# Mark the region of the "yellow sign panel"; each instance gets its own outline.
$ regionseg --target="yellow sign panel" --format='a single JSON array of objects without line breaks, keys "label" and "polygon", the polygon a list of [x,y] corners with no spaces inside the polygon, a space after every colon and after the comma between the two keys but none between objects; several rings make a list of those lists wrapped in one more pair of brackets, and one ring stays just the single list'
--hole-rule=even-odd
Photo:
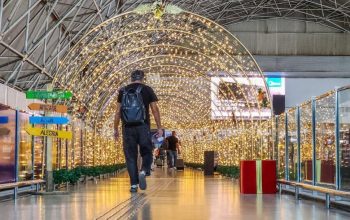
[{"label": "yellow sign panel", "polygon": [[25,128],[26,132],[31,135],[36,136],[47,136],[60,138],[67,139],[72,139],[72,132],[58,130],[44,129],[40,128],[36,128],[28,126],[28,127]]}]

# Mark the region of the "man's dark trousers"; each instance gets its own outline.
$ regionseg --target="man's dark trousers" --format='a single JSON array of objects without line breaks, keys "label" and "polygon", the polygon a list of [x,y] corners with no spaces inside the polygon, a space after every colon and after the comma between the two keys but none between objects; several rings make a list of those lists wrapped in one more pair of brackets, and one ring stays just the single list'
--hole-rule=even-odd
[{"label": "man's dark trousers", "polygon": [[138,169],[137,165],[138,149],[138,144],[140,147],[140,152],[142,159],[142,168],[146,173],[150,172],[153,160],[152,149],[152,145],[149,125],[144,124],[142,125],[134,126],[130,127],[126,126],[123,126],[123,146],[126,162],[127,167],[130,178],[131,185],[135,185],[139,183],[138,178]]}]

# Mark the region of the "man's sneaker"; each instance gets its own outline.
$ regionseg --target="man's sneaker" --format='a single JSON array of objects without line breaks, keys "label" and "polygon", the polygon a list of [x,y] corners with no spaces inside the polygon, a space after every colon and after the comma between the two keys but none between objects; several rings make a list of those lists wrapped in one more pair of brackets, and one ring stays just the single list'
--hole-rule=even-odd
[{"label": "man's sneaker", "polygon": [[145,171],[141,171],[139,174],[139,186],[141,190],[145,190],[147,187],[145,175],[146,177],[146,175]]},{"label": "man's sneaker", "polygon": [[138,189],[137,185],[132,185],[130,189],[130,192],[135,193],[136,193]]}]

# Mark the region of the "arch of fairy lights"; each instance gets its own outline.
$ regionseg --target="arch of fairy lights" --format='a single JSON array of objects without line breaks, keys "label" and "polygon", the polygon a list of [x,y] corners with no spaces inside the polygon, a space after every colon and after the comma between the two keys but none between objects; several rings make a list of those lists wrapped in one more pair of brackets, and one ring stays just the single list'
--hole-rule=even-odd
[{"label": "arch of fairy lights", "polygon": [[[170,5],[165,7],[164,14],[157,16],[143,5],[133,11],[122,14],[104,22],[90,31],[77,43],[60,63],[54,82],[60,88],[72,91],[75,97],[69,104],[73,107],[73,116],[81,117],[93,132],[89,133],[99,138],[105,137],[111,141],[112,135],[112,126],[118,90],[129,82],[130,72],[135,69],[143,69],[146,73],[146,83],[153,87],[160,99],[159,103],[162,119],[162,123],[165,128],[177,130],[182,142],[182,150],[184,159],[188,162],[199,163],[203,162],[203,150],[217,150],[219,155],[219,164],[237,164],[242,159],[268,157],[271,146],[267,137],[270,123],[266,118],[253,116],[244,119],[235,117],[213,120],[213,115],[220,117],[221,112],[212,112],[213,106],[218,105],[211,100],[212,85],[219,86],[212,80],[215,76],[221,82],[228,78],[237,83],[238,89],[234,92],[227,90],[224,94],[230,93],[230,98],[237,102],[236,94],[240,94],[240,101],[245,103],[245,110],[249,115],[269,109],[270,103],[263,107],[258,97],[258,87],[250,79],[265,81],[258,66],[246,48],[231,34],[218,24],[201,16],[180,9]],[[89,137],[90,146],[101,145],[92,142],[97,138]],[[245,79],[247,86],[243,86],[236,79]],[[269,94],[267,88],[263,85],[262,90]],[[120,142],[107,141],[120,146]]]}]

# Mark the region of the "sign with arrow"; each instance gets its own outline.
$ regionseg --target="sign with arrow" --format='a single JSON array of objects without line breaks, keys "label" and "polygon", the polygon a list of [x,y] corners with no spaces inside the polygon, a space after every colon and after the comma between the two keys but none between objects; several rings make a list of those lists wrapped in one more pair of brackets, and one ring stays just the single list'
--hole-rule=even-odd
[{"label": "sign with arrow", "polygon": [[34,136],[46,136],[59,138],[68,139],[72,139],[72,132],[66,131],[56,130],[37,128],[29,126],[28,125],[25,129],[28,134]]},{"label": "sign with arrow", "polygon": [[32,103],[28,105],[28,107],[30,110],[43,111],[48,111],[62,113],[66,113],[67,111],[67,106],[63,105],[52,105],[36,103]]},{"label": "sign with arrow", "polygon": [[69,91],[33,91],[31,90],[26,92],[26,98],[29,99],[69,99],[72,97],[72,93]]},{"label": "sign with arrow", "polygon": [[29,123],[34,124],[67,124],[69,122],[68,118],[62,117],[52,117],[46,116],[44,117],[32,116],[30,117],[29,118]]},{"label": "sign with arrow", "polygon": [[0,124],[7,124],[8,122],[9,121],[8,116],[0,116]]}]

